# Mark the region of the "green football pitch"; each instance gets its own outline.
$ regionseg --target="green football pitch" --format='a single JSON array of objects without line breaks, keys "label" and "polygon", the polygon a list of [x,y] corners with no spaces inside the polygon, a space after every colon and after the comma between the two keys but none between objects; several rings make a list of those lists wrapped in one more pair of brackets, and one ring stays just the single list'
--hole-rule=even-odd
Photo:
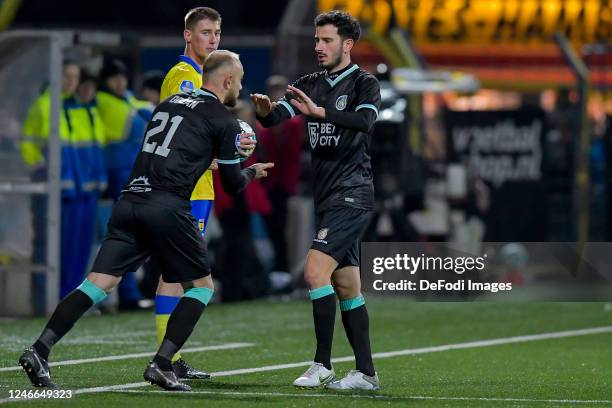
[{"label": "green football pitch", "polygon": [[[372,344],[382,388],[378,393],[339,393],[324,389],[296,389],[290,383],[306,369],[313,354],[314,340],[310,304],[306,302],[257,302],[223,305],[213,304],[208,308],[185,347],[184,357],[189,362],[214,374],[211,380],[189,382],[193,389],[191,393],[169,393],[143,382],[142,373],[155,347],[153,313],[148,312],[86,317],[56,346],[51,355],[53,379],[64,389],[73,391],[72,399],[15,400],[16,390],[32,390],[25,375],[15,364],[22,349],[33,341],[44,325],[43,319],[0,320],[0,405],[105,407],[110,406],[145,407],[169,406],[218,407],[249,406],[273,407],[420,406],[433,407],[571,407],[612,406],[612,303],[420,303],[394,299],[371,299],[367,302],[370,315]],[[340,376],[353,368],[352,354],[338,315],[333,352],[335,372]]]}]

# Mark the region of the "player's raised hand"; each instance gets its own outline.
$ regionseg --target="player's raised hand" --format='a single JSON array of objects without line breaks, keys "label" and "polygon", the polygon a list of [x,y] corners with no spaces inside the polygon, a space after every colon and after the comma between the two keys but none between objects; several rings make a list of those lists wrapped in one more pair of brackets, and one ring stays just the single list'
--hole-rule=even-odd
[{"label": "player's raised hand", "polygon": [[272,103],[269,97],[266,95],[256,93],[250,95],[252,101],[254,105],[256,114],[260,117],[264,117],[268,115],[276,105],[276,103]]},{"label": "player's raised hand", "polygon": [[325,112],[324,108],[317,106],[304,92],[297,88],[289,85],[287,91],[295,97],[289,102],[299,110],[302,114],[313,117],[325,119]]},{"label": "player's raised hand", "polygon": [[258,179],[263,178],[267,176],[267,170],[274,167],[274,163],[270,162],[266,163],[257,163],[250,166],[248,167],[255,169],[256,172],[255,179]]},{"label": "player's raised hand", "polygon": [[257,140],[255,138],[251,138],[256,134],[251,132],[252,133],[241,133],[241,137],[240,137],[238,146],[237,146],[239,154],[244,157],[248,157],[252,154],[256,144],[257,144]]}]

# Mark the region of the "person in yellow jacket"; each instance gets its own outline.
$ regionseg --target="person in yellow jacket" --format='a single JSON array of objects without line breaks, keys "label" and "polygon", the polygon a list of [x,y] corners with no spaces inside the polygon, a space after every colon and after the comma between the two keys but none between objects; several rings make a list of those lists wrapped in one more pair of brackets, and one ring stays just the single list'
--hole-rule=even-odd
[{"label": "person in yellow jacket", "polygon": [[96,96],[96,106],[104,126],[106,142],[105,150],[109,179],[109,195],[114,201],[118,198],[129,177],[132,166],[141,148],[145,130],[152,113],[153,107],[149,102],[140,100],[134,97],[128,89],[127,68],[119,59],[106,60],[100,73],[100,86]]},{"label": "person in yellow jacket", "polygon": [[[62,298],[78,286],[84,275],[92,244],[94,231],[82,221],[95,219],[95,204],[100,193],[106,186],[106,173],[100,145],[103,141],[103,134],[95,111],[83,105],[74,94],[79,84],[80,67],[72,61],[65,61],[62,72],[62,92],[59,133],[61,145],[61,206],[60,259],[61,263],[60,280],[60,294]],[[48,88],[35,101],[30,108],[23,126],[21,148],[22,157],[31,170],[31,178],[36,181],[46,181],[48,177],[48,145],[50,129],[50,118],[51,98]],[[46,260],[45,238],[46,239],[45,223],[40,220],[46,218],[47,199],[43,196],[34,196],[32,202],[34,238],[33,253],[33,263],[44,264]],[[44,292],[44,276],[33,274],[33,285],[37,293]],[[36,314],[44,312],[44,299],[37,295],[34,306]]]},{"label": "person in yellow jacket", "polygon": [[[183,34],[186,45],[184,55],[179,56],[179,62],[171,68],[164,79],[161,89],[160,99],[164,100],[174,94],[199,90],[202,85],[202,66],[206,57],[218,48],[221,35],[221,16],[216,10],[206,7],[199,7],[191,10],[185,15],[185,28]],[[183,287],[179,284],[164,282],[161,276],[155,299],[156,327],[158,346],[163,341],[169,317],[183,295]],[[198,181],[191,197],[192,214],[197,222],[200,233],[204,235],[214,199],[212,171],[216,169],[214,162],[210,169],[205,172]],[[179,378],[196,379],[208,379],[210,375],[193,368],[182,359],[180,353],[176,353],[172,361],[174,370]],[[242,137],[237,144],[237,150],[254,148],[253,142],[247,137]]]}]

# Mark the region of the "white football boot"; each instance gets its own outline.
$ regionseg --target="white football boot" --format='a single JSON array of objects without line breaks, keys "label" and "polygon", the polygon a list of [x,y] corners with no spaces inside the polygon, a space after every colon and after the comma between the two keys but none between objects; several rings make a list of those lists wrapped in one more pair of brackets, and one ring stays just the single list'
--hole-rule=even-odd
[{"label": "white football boot", "polygon": [[327,384],[335,379],[335,373],[333,369],[329,370],[321,363],[313,363],[304,373],[293,382],[293,385],[299,387],[316,387]]},{"label": "white football boot", "polygon": [[380,385],[377,373],[372,377],[368,376],[357,370],[351,370],[345,377],[339,380],[333,381],[326,385],[326,388],[337,390],[349,390],[353,389],[358,390],[362,390],[375,391],[380,389]]}]

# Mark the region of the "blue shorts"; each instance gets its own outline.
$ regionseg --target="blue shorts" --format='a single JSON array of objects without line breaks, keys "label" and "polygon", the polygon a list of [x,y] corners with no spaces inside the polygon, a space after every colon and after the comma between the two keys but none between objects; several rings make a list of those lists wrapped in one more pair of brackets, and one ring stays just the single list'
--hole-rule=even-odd
[{"label": "blue shorts", "polygon": [[196,220],[201,236],[204,236],[205,231],[207,226],[210,213],[211,212],[214,200],[191,200],[191,204],[192,214]]}]

